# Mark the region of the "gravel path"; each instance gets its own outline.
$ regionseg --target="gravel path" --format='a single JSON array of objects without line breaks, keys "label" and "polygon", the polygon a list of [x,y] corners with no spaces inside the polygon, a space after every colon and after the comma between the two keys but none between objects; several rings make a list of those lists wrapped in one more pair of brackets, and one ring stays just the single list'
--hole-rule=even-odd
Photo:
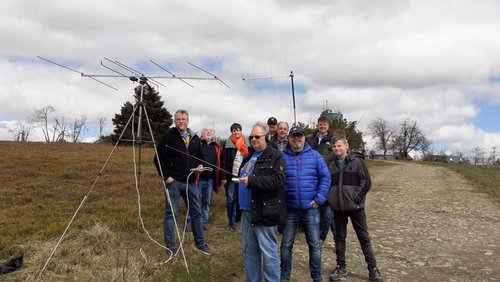
[{"label": "gravel path", "polygon": [[[480,192],[458,174],[445,168],[414,163],[403,163],[397,162],[394,166],[381,168],[372,171],[373,186],[368,195],[367,206],[368,224],[374,250],[384,281],[500,281],[500,205],[484,193]],[[356,237],[351,225],[349,224],[347,248],[348,272],[347,281],[368,281],[368,275],[365,263]],[[303,234],[298,236],[294,250],[292,281],[310,281],[307,250]],[[323,254],[323,264],[324,280],[328,281],[329,274],[335,266],[334,243],[330,232]]]}]

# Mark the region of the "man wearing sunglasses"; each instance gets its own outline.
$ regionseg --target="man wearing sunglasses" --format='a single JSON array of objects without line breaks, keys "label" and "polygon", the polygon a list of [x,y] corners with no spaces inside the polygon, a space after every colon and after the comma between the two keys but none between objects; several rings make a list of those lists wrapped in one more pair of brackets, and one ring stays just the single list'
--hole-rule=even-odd
[{"label": "man wearing sunglasses", "polygon": [[284,223],[286,216],[285,196],[283,186],[285,179],[285,162],[280,151],[269,145],[266,141],[267,125],[263,123],[256,123],[253,127],[249,138],[252,147],[247,157],[243,160],[238,178],[239,186],[238,199],[241,212],[242,242],[242,253],[247,277],[247,281],[262,281],[262,277],[266,281],[280,281],[280,263],[276,238],[276,228],[278,224]]}]

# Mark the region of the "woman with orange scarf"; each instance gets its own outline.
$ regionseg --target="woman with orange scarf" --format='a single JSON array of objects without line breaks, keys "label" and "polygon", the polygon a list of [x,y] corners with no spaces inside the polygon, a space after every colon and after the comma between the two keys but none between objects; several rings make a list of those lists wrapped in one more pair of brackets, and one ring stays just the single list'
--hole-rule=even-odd
[{"label": "woman with orange scarf", "polygon": [[[230,128],[231,132],[231,136],[229,138],[223,145],[223,150],[221,160],[221,174],[222,184],[225,186],[226,192],[227,214],[229,223],[228,226],[229,230],[235,232],[240,232],[239,216],[237,216],[238,190],[238,184],[231,181],[233,175],[237,177],[243,158],[248,155],[248,140],[242,135],[242,126],[238,123],[233,123]],[[226,172],[231,172],[231,175]]]}]

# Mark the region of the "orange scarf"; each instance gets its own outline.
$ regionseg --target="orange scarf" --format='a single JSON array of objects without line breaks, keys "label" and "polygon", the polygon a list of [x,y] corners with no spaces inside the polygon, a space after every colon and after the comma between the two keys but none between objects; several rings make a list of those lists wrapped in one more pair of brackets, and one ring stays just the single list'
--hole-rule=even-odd
[{"label": "orange scarf", "polygon": [[244,141],[244,139],[243,135],[239,138],[237,138],[233,135],[231,135],[231,140],[234,144],[237,150],[241,152],[242,156],[244,157],[248,156],[248,149]]}]

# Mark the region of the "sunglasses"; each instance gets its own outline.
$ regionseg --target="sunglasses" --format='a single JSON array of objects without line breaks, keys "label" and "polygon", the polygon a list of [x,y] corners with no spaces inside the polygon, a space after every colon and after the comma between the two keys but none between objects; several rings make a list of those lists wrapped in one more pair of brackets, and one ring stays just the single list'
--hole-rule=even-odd
[{"label": "sunglasses", "polygon": [[266,135],[250,135],[249,138],[250,140],[254,139],[258,140],[262,137]]}]

